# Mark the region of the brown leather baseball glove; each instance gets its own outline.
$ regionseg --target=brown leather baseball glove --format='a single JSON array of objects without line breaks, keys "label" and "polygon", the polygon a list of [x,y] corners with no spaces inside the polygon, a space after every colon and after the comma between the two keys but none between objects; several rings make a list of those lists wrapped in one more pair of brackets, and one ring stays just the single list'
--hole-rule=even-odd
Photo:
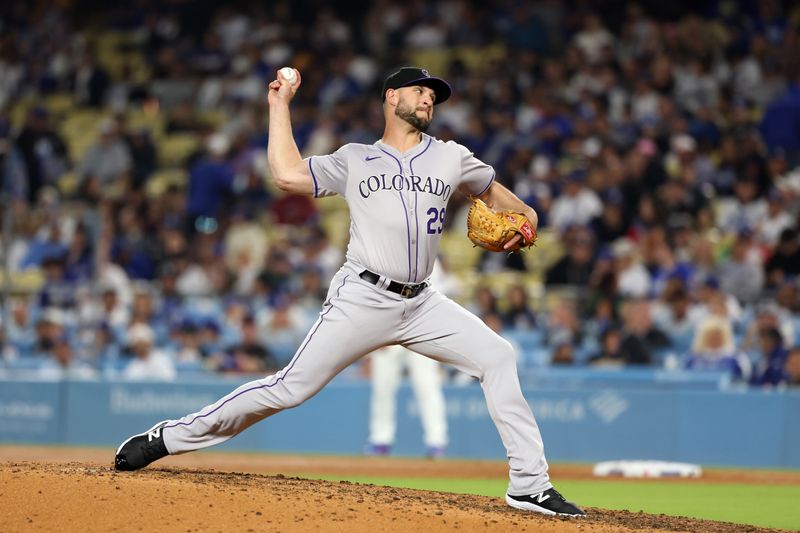
[{"label": "brown leather baseball glove", "polygon": [[[467,219],[468,237],[474,244],[491,251],[500,252],[504,251],[510,252],[529,247],[535,243],[537,236],[537,232],[526,216],[521,213],[510,211],[494,211],[481,200],[476,198],[472,198],[472,205],[469,210]],[[509,249],[504,249],[504,245],[516,235],[520,233],[521,239]]]}]

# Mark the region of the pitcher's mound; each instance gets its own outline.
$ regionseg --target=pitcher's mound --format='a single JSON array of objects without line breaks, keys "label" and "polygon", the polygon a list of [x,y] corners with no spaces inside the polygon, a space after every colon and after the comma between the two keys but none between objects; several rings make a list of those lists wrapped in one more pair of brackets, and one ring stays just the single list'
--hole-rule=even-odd
[{"label": "pitcher's mound", "polygon": [[151,468],[131,473],[117,473],[108,466],[83,463],[60,463],[9,462],[0,464],[0,513],[3,517],[3,530],[126,531],[203,531],[362,532],[389,531],[424,533],[462,531],[507,531],[568,532],[655,531],[757,532],[768,530],[755,527],[683,518],[587,508],[588,517],[580,519],[551,518],[512,509],[498,498],[393,488],[340,482],[332,482],[268,475],[171,468]]}]

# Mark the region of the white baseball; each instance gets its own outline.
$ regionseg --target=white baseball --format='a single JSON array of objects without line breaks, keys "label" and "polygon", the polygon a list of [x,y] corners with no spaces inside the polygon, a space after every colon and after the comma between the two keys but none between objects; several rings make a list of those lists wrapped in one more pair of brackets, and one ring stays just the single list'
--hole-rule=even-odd
[{"label": "white baseball", "polygon": [[297,75],[294,69],[290,67],[284,67],[280,69],[280,73],[289,83],[293,85],[297,80]]}]

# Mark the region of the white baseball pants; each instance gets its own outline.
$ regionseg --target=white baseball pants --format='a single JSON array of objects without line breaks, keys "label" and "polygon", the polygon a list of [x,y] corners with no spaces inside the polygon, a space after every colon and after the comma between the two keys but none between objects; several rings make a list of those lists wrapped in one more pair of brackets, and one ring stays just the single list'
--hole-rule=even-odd
[{"label": "white baseball pants", "polygon": [[390,344],[399,344],[457,369],[478,379],[484,392],[488,409],[507,451],[510,467],[509,493],[515,495],[535,494],[550,488],[542,439],[530,407],[522,394],[518,378],[514,351],[508,342],[496,334],[477,317],[429,286],[415,298],[406,299],[359,279],[357,268],[347,262],[334,278],[319,317],[287,366],[275,374],[243,385],[221,399],[197,412],[167,423],[163,429],[165,445],[171,454],[179,454],[222,443],[259,421],[282,410],[297,406],[316,393],[343,369],[371,351]]},{"label": "white baseball pants", "polygon": [[370,427],[369,443],[377,445],[390,445],[394,443],[396,431],[396,395],[402,379],[404,368],[408,369],[409,377],[413,388],[422,426],[425,445],[430,448],[445,448],[447,444],[447,422],[440,364],[435,360],[415,353],[399,345],[394,345],[379,349],[370,354],[371,364],[371,378]]}]

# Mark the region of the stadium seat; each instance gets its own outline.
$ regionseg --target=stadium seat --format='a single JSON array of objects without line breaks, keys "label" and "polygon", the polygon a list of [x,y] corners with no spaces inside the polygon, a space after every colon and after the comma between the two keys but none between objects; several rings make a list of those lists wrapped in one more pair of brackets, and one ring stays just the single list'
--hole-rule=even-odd
[{"label": "stadium seat", "polygon": [[440,250],[450,269],[454,271],[469,270],[474,270],[480,257],[481,249],[475,247],[462,235],[451,232],[442,235]]},{"label": "stadium seat", "polygon": [[77,191],[80,181],[80,180],[77,174],[74,170],[70,170],[60,177],[58,181],[58,188],[64,198],[73,197]]},{"label": "stadium seat", "polygon": [[551,355],[551,350],[545,346],[540,346],[540,347],[524,350],[520,360],[523,362],[523,368],[542,368],[550,365]]},{"label": "stadium seat", "polygon": [[166,118],[162,113],[154,112],[147,112],[137,109],[126,114],[128,131],[135,131],[143,128],[149,131],[151,137],[155,140],[161,140],[164,134]]},{"label": "stadium seat", "polygon": [[564,248],[559,235],[555,232],[549,229],[544,229],[538,234],[536,246],[524,254],[524,260],[530,272],[536,273],[542,278],[545,271],[557,262],[564,255]]},{"label": "stadium seat", "polygon": [[328,236],[331,243],[335,246],[344,247],[349,239],[349,230],[350,220],[349,213],[343,210],[329,213],[321,219],[322,226]]},{"label": "stadium seat", "polygon": [[201,361],[180,361],[175,363],[175,368],[178,374],[183,377],[188,377],[193,375],[204,374],[207,372],[203,365]]},{"label": "stadium seat", "polygon": [[319,208],[321,213],[325,214],[326,213],[347,211],[347,205],[344,199],[339,196],[335,196],[333,197],[325,198],[318,201],[316,204]]},{"label": "stadium seat", "polygon": [[[679,335],[671,336],[670,340],[672,344],[672,348],[675,352],[680,353],[685,353],[689,351],[691,347],[694,336],[694,331],[686,333]],[[741,342],[741,338],[735,339],[735,343],[738,347]]]},{"label": "stadium seat", "polygon": [[[44,275],[42,271],[38,269],[29,269],[22,272],[12,272],[10,279],[10,290],[12,294],[32,294],[39,291],[44,281]],[[0,268],[0,287],[5,283],[4,279],[5,271]]]},{"label": "stadium seat", "polygon": [[229,118],[224,112],[217,110],[210,110],[208,111],[204,111],[198,114],[198,120],[203,123],[214,128],[221,128]]},{"label": "stadium seat", "polygon": [[29,111],[31,109],[36,105],[36,100],[32,97],[27,97],[19,100],[12,106],[9,113],[9,117],[12,125],[16,128],[21,128],[24,124]]},{"label": "stadium seat", "polygon": [[198,138],[195,134],[180,133],[166,136],[161,141],[159,159],[162,166],[170,168],[181,167],[185,162],[188,156],[199,147],[200,143]]},{"label": "stadium seat", "polygon": [[187,171],[180,169],[166,169],[164,170],[159,170],[152,174],[146,185],[146,192],[148,196],[153,198],[161,196],[170,186],[176,185],[181,187],[185,187],[188,181]]},{"label": "stadium seat", "polygon": [[44,106],[48,111],[50,113],[58,117],[64,116],[75,108],[75,104],[73,96],[67,93],[58,93],[48,96],[44,100]]},{"label": "stadium seat", "polygon": [[99,370],[104,377],[112,379],[119,377],[119,376],[132,359],[128,356],[123,357],[118,357],[111,359],[107,359],[99,363]]},{"label": "stadium seat", "polygon": [[502,333],[504,337],[517,343],[524,350],[533,350],[541,348],[545,346],[544,341],[544,334],[542,330],[537,328],[532,330],[507,330]]},{"label": "stadium seat", "polygon": [[17,357],[7,362],[7,369],[13,371],[31,371],[40,369],[45,361],[40,357]]}]

